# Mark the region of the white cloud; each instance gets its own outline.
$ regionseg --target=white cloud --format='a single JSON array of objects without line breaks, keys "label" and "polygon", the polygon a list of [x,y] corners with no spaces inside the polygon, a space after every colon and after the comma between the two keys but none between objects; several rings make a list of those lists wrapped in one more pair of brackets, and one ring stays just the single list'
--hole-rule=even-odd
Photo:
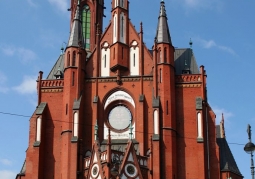
[{"label": "white cloud", "polygon": [[16,56],[21,62],[26,63],[34,60],[38,57],[37,56],[32,50],[24,48],[24,47],[5,46],[3,46],[0,48],[3,53],[7,56]]},{"label": "white cloud", "polygon": [[0,85],[5,83],[7,81],[7,77],[0,71]]},{"label": "white cloud", "polygon": [[215,40],[208,40],[210,41],[202,40],[201,38],[201,42],[204,48],[208,48],[207,49],[217,46],[215,42],[213,41]]},{"label": "white cloud", "polygon": [[18,48],[17,50],[19,58],[20,57],[22,61],[26,63],[27,62],[32,61],[36,59],[36,55],[32,50],[23,48]]},{"label": "white cloud", "polygon": [[230,112],[223,108],[220,108],[216,106],[215,108],[215,106],[211,108],[213,109],[213,110],[216,115],[216,124],[219,124],[222,119],[222,113],[224,116],[224,122],[228,124],[230,124],[230,118],[234,116],[235,115],[231,112]]},{"label": "white cloud", "polygon": [[4,54],[8,56],[13,56],[15,52],[15,49],[11,47],[2,47],[1,49]]},{"label": "white cloud", "polygon": [[198,42],[202,47],[207,49],[214,48],[218,48],[218,49],[226,52],[231,54],[232,55],[237,56],[236,52],[230,47],[225,46],[217,44],[214,40],[207,40],[199,38],[194,38],[194,40]]},{"label": "white cloud", "polygon": [[66,0],[48,0],[50,4],[54,6],[59,9],[59,10],[63,12],[67,12],[68,7],[69,9],[68,5],[69,7],[68,2],[70,1]]},{"label": "white cloud", "polygon": [[5,170],[0,170],[0,175],[2,179],[14,179],[16,177],[17,173],[13,171]]},{"label": "white cloud", "polygon": [[24,76],[23,80],[21,84],[17,86],[12,88],[12,89],[21,94],[32,94],[36,92],[36,79],[38,79],[34,76]]},{"label": "white cloud", "polygon": [[218,48],[231,54],[235,56],[237,55],[233,49],[229,47],[219,45]]},{"label": "white cloud", "polygon": [[6,166],[11,166],[12,165],[12,161],[11,161],[7,159],[0,159],[0,163],[1,163]]}]

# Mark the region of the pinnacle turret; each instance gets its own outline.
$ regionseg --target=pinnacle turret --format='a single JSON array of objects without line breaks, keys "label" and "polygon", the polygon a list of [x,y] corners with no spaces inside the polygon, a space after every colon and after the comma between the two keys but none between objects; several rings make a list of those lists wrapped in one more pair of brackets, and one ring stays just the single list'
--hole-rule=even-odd
[{"label": "pinnacle turret", "polygon": [[74,18],[72,26],[70,35],[69,40],[67,46],[68,47],[84,47],[84,44],[82,36],[82,27],[80,13],[80,3],[79,3],[80,1],[79,0],[77,6],[76,11],[75,18]]},{"label": "pinnacle turret", "polygon": [[165,4],[164,1],[161,1],[160,12],[158,20],[158,24],[157,31],[156,35],[157,43],[167,43],[172,44],[170,34],[168,25],[167,21],[167,17],[165,8]]}]

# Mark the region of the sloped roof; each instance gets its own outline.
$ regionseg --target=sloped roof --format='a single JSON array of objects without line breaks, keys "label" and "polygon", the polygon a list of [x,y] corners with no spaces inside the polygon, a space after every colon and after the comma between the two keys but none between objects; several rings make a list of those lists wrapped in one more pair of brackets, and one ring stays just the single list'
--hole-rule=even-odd
[{"label": "sloped roof", "polygon": [[53,67],[48,76],[47,79],[56,79],[56,77],[54,76],[58,71],[59,70],[63,72],[64,70],[64,54],[61,54]]},{"label": "sloped roof", "polygon": [[183,72],[183,70],[189,70],[190,72],[190,74],[199,74],[199,71],[197,63],[194,55],[192,49],[188,48],[185,48],[181,49],[175,49],[174,57],[175,63],[175,74],[178,75],[182,74]]},{"label": "sloped roof", "polygon": [[[232,153],[226,140],[226,138],[217,138],[216,140],[219,147],[220,155],[220,170],[223,171],[229,171],[241,176],[242,176],[241,172],[240,172],[235,160]],[[218,132],[220,127],[218,124],[216,127],[216,131]],[[216,135],[219,136],[221,135]]]},{"label": "sloped roof", "polygon": [[[182,74],[183,70],[189,70],[190,72],[190,74],[199,74],[199,71],[197,63],[193,52],[192,49],[188,48],[183,48],[181,49],[175,49],[174,57],[175,63],[175,74],[178,75]],[[58,59],[54,65],[47,78],[48,79],[56,79],[56,77],[54,76],[58,71],[59,69],[62,73],[64,70],[64,59],[65,55],[63,54],[61,54]],[[153,54],[151,49],[149,53]],[[89,52],[87,57],[87,59],[90,54]]]}]

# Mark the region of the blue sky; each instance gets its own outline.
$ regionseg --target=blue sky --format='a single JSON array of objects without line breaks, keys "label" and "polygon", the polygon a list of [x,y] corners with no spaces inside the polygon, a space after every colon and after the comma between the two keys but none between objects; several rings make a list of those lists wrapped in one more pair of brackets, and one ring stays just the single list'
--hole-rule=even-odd
[{"label": "blue sky", "polygon": [[[199,66],[204,65],[207,72],[208,92],[209,102],[217,116],[217,124],[221,118],[221,113],[225,114],[225,125],[227,140],[241,172],[245,178],[250,178],[250,157],[243,150],[244,145],[248,142],[246,130],[248,122],[255,131],[255,112],[254,72],[255,64],[254,60],[255,42],[255,0],[166,0],[166,8],[172,41],[175,47],[184,48],[189,47],[189,39],[192,38],[194,52]],[[67,42],[69,34],[69,12],[65,9],[69,8],[69,0],[46,0],[42,1],[34,0],[0,0],[1,23],[0,36],[0,121],[0,178],[13,179],[20,170],[25,158],[25,152],[28,146],[29,118],[19,116],[3,114],[8,113],[30,116],[33,112],[37,103],[36,86],[35,82],[39,71],[43,70],[45,78],[61,52],[60,49],[63,42]],[[160,0],[130,0],[130,18],[138,31],[140,20],[144,25],[144,40],[148,48],[151,48],[155,37]],[[104,26],[108,25],[110,14],[110,0],[105,0],[106,8]]]}]

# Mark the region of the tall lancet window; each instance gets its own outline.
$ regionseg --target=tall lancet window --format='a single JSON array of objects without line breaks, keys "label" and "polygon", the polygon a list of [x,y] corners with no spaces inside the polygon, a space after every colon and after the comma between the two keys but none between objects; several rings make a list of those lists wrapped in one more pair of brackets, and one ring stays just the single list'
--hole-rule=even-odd
[{"label": "tall lancet window", "polygon": [[120,0],[120,7],[123,7],[124,9],[124,0]]},{"label": "tall lancet window", "polygon": [[160,69],[159,76],[159,83],[162,83],[162,69]]},{"label": "tall lancet window", "polygon": [[165,46],[164,51],[164,63],[168,62],[167,61],[167,50]]},{"label": "tall lancet window", "polygon": [[161,63],[162,61],[162,53],[160,48],[158,51],[158,63]]},{"label": "tall lancet window", "polygon": [[90,39],[91,29],[90,31],[91,27],[91,13],[90,9],[88,5],[84,5],[86,6],[83,6],[82,13],[82,29],[84,41],[85,46],[84,44],[84,46],[86,49],[90,49]]},{"label": "tall lancet window", "polygon": [[138,43],[135,41],[134,40],[131,44],[130,53],[130,75],[139,75],[139,50]]},{"label": "tall lancet window", "polygon": [[72,66],[75,66],[76,64],[76,52],[74,50],[73,54],[72,58],[73,56],[72,61]]},{"label": "tall lancet window", "polygon": [[133,64],[134,68],[136,63],[135,64],[136,61],[135,54],[135,52],[133,55]]},{"label": "tall lancet window", "polygon": [[124,33],[124,17],[122,15],[121,20],[121,36],[123,39]]},{"label": "tall lancet window", "polygon": [[118,5],[118,1],[120,0],[115,0],[115,7],[119,6]]},{"label": "tall lancet window", "polygon": [[117,15],[115,12],[113,19],[114,18],[113,32],[113,42],[114,44],[117,40],[117,28],[118,24]]},{"label": "tall lancet window", "polygon": [[120,40],[122,43],[126,43],[125,35],[126,33],[126,25],[125,21],[126,23],[126,18],[123,12],[120,14]]},{"label": "tall lancet window", "polygon": [[109,45],[106,41],[103,45],[104,48],[101,49],[101,60],[102,58],[101,65],[101,76],[104,77],[110,76],[110,50]]}]

